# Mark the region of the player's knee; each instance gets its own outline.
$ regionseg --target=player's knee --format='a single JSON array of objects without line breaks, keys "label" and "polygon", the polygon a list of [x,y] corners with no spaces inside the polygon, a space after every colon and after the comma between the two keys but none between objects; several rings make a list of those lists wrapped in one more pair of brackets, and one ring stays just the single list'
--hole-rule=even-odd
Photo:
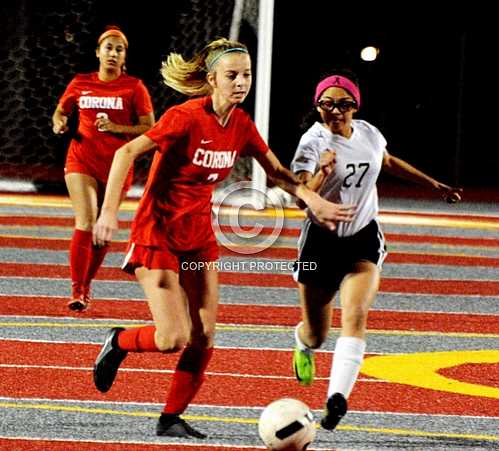
[{"label": "player's knee", "polygon": [[157,331],[155,337],[155,342],[157,347],[159,351],[167,353],[177,352],[181,350],[185,347],[189,340],[188,335],[184,333],[178,332],[164,334]]}]

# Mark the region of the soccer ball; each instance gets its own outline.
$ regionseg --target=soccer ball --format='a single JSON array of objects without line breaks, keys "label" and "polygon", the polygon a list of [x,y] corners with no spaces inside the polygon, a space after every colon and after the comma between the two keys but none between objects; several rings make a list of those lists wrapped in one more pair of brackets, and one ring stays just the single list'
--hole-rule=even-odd
[{"label": "soccer ball", "polygon": [[310,408],[304,403],[298,400],[289,398],[282,398],[271,403],[265,408],[260,417],[258,427],[259,434],[262,440],[269,450],[278,451],[304,451],[314,439],[316,434],[315,422]]}]

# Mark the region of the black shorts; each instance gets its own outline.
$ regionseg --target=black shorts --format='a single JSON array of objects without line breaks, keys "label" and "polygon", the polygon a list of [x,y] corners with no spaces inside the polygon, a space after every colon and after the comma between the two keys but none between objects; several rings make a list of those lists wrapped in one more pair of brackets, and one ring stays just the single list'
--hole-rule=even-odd
[{"label": "black shorts", "polygon": [[333,232],[312,222],[307,220],[302,231],[298,260],[295,263],[293,274],[295,281],[309,285],[337,290],[345,276],[353,271],[354,265],[360,261],[369,261],[375,264],[380,268],[387,254],[384,237],[378,222],[373,220],[356,234],[346,237],[339,237]]}]

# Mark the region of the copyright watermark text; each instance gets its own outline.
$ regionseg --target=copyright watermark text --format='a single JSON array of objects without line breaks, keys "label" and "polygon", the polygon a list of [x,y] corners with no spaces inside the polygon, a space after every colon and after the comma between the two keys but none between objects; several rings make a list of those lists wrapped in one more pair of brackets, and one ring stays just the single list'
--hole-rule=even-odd
[{"label": "copyright watermark text", "polygon": [[185,261],[181,263],[181,270],[199,271],[202,270],[214,270],[226,272],[270,272],[274,273],[285,272],[292,272],[298,269],[301,271],[313,271],[317,269],[317,262],[273,261],[262,261],[258,260],[240,261],[230,261],[218,260],[220,261],[199,262],[193,261],[191,262]]}]

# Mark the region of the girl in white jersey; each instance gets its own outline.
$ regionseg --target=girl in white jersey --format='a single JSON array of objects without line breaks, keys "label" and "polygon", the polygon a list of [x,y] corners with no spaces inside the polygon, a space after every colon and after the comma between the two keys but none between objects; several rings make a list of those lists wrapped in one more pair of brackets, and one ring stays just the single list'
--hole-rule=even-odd
[{"label": "girl in white jersey", "polygon": [[348,71],[338,71],[319,82],[316,88],[314,103],[321,118],[302,136],[291,165],[293,170],[303,182],[329,201],[356,205],[356,216],[352,222],[340,222],[335,232],[321,227],[312,213],[308,211],[299,242],[299,255],[294,275],[299,284],[299,290],[302,318],[295,331],[296,346],[293,358],[293,365],[296,377],[302,385],[311,385],[315,371],[313,351],[321,346],[327,337],[331,324],[333,301],[338,291],[342,309],[341,333],[336,342],[333,365],[331,369],[325,415],[321,422],[323,428],[333,430],[347,411],[347,400],[358,376],[366,346],[365,339],[368,311],[378,291],[381,267],[386,254],[384,238],[377,219],[378,205],[376,181],[382,168],[393,174],[441,191],[449,202],[460,201],[459,190],[439,182],[400,159],[389,154],[386,149],[386,140],[377,128],[365,121],[352,118],[361,105],[360,93],[355,75]]}]

